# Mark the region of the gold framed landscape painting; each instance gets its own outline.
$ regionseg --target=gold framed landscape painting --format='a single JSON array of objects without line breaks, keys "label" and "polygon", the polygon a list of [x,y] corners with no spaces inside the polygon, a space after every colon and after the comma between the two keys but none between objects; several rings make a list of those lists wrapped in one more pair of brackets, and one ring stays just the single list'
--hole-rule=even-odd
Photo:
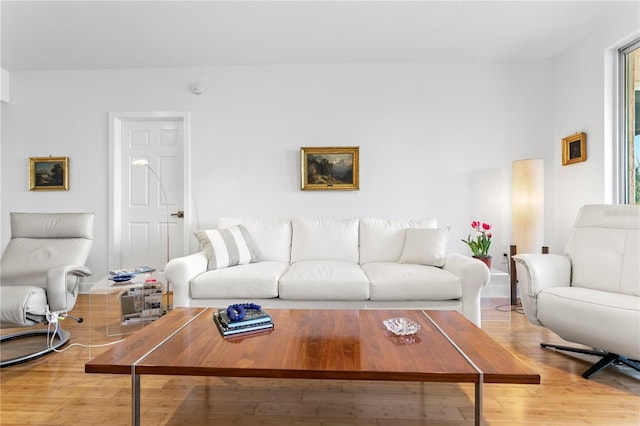
[{"label": "gold framed landscape painting", "polygon": [[29,190],[68,190],[68,165],[69,161],[68,157],[29,157]]},{"label": "gold framed landscape painting", "polygon": [[579,162],[586,161],[587,157],[586,152],[586,133],[582,132],[569,136],[562,139],[562,166]]},{"label": "gold framed landscape painting", "polygon": [[359,190],[359,147],[301,147],[301,176],[302,180],[301,187],[302,190]]}]

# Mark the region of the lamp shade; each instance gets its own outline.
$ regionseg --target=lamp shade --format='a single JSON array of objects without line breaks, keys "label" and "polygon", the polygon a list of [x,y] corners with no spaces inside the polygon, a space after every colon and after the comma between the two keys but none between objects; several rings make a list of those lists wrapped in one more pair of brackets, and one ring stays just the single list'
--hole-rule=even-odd
[{"label": "lamp shade", "polygon": [[544,243],[544,162],[540,159],[526,159],[513,162],[512,169],[512,239],[517,248],[518,253],[539,253]]}]

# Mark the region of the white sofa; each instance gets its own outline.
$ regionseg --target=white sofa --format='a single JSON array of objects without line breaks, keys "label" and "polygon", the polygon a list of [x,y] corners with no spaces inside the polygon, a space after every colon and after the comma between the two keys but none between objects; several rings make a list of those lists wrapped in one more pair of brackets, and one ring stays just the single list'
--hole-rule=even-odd
[{"label": "white sofa", "polygon": [[[477,325],[481,326],[480,292],[489,279],[489,270],[482,262],[462,255],[445,253],[449,228],[437,228],[435,219],[404,220],[364,219],[253,219],[219,218],[217,230],[196,231],[204,250],[194,254],[172,260],[165,266],[165,275],[174,290],[174,306],[224,307],[234,303],[253,302],[268,308],[387,309],[456,309]],[[229,256],[220,247],[226,247],[219,230],[226,230],[228,240],[232,230],[241,247]],[[216,267],[215,262],[229,263],[230,258],[236,266]]]}]

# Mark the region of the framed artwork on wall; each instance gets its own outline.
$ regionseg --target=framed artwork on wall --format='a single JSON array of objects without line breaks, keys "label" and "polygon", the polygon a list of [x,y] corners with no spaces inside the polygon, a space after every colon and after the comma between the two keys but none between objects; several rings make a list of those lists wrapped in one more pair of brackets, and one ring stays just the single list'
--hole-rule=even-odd
[{"label": "framed artwork on wall", "polygon": [[301,190],[359,190],[359,147],[301,147]]},{"label": "framed artwork on wall", "polygon": [[586,133],[582,132],[574,135],[568,136],[562,139],[562,166],[580,162],[586,161],[587,157],[586,150]]},{"label": "framed artwork on wall", "polygon": [[69,161],[68,157],[29,157],[29,190],[68,190],[68,165]]}]

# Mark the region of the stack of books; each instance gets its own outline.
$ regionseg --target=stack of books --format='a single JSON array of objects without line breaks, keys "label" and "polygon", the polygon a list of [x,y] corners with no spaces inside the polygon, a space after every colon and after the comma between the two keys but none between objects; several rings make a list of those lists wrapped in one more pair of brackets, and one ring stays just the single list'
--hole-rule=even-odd
[{"label": "stack of books", "polygon": [[214,321],[220,332],[224,336],[235,336],[248,333],[253,333],[269,331],[273,329],[274,325],[271,317],[267,312],[261,309],[247,309],[243,318],[238,320],[231,320],[226,309],[219,309],[213,316]]}]

